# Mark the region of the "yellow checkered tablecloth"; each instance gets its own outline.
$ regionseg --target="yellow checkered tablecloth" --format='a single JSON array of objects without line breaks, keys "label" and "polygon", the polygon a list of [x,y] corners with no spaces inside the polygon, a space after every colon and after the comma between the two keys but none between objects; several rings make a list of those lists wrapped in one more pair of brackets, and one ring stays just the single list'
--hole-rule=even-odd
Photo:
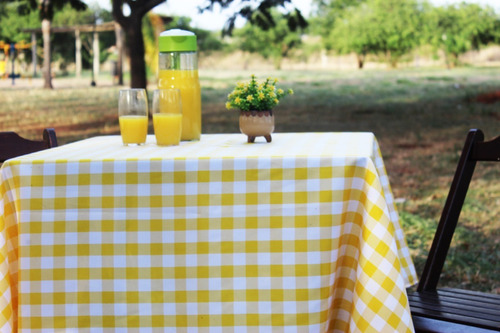
[{"label": "yellow checkered tablecloth", "polygon": [[157,147],[151,135],[143,147],[123,147],[119,136],[96,137],[7,161],[1,168],[0,209],[0,331],[41,332],[234,332],[413,332],[405,286],[416,283],[416,275],[400,225],[377,141],[372,133],[279,133],[273,135],[273,143],[248,144],[242,134],[203,135],[200,142],[186,142],[174,147]]}]

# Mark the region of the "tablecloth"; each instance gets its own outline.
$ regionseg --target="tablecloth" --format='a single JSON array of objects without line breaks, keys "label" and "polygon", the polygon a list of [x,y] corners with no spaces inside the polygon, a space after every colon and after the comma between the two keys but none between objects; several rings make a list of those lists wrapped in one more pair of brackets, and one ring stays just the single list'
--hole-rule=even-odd
[{"label": "tablecloth", "polygon": [[275,133],[272,142],[248,144],[241,134],[202,135],[201,141],[182,142],[180,146],[158,147],[150,135],[145,146],[123,147],[119,136],[97,137],[9,160],[1,168],[0,207],[0,331],[41,332],[67,331],[112,332],[326,332],[405,332],[413,330],[405,287],[416,283],[416,274],[401,228],[378,143],[373,133]]}]

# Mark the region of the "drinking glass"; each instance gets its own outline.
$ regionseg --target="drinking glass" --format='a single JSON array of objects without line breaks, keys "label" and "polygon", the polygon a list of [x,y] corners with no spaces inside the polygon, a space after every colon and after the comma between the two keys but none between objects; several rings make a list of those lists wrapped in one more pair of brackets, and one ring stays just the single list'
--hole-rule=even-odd
[{"label": "drinking glass", "polygon": [[147,95],[145,89],[124,89],[119,92],[118,108],[120,131],[123,143],[125,146],[132,145],[143,145],[146,141],[148,126],[148,106]]},{"label": "drinking glass", "polygon": [[179,89],[156,89],[153,93],[152,109],[154,130],[157,144],[163,146],[179,145],[182,132],[182,113],[181,94]]}]

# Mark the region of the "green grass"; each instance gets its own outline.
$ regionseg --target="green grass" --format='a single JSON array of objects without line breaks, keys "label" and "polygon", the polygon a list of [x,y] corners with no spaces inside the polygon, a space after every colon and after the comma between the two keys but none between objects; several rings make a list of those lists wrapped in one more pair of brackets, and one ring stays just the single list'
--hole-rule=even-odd
[{"label": "green grass", "polygon": [[[395,197],[399,199],[398,208],[417,269],[421,271],[454,171],[466,133],[471,128],[482,128],[488,138],[499,135],[500,103],[485,105],[475,101],[479,94],[500,90],[500,68],[460,68],[452,70],[418,68],[397,70],[329,71],[288,71],[254,72],[259,78],[277,77],[285,88],[292,88],[296,94],[285,99],[276,110],[276,132],[329,131],[365,131],[374,132],[380,144]],[[44,126],[54,126],[62,143],[96,135],[118,133],[116,99],[119,87],[40,90],[12,89],[0,91],[0,130],[14,130],[28,136],[39,136]],[[477,168],[476,174],[486,180],[474,180],[470,194],[464,206],[461,223],[456,234],[441,281],[445,285],[500,293],[499,277],[500,267],[500,223],[497,218],[500,214],[500,187],[494,182],[500,178],[500,171],[497,164]],[[203,133],[239,133],[237,112],[226,110],[224,106],[227,95],[238,81],[247,80],[252,72],[239,71],[201,71],[203,114]],[[62,78],[56,86],[65,86]]]}]

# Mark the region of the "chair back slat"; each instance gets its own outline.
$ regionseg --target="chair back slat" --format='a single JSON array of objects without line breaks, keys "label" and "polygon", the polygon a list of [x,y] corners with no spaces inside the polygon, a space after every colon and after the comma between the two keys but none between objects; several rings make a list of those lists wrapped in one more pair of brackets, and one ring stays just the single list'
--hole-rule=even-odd
[{"label": "chair back slat", "polygon": [[484,143],[484,135],[482,131],[478,129],[472,129],[468,133],[458,164],[446,202],[441,215],[434,239],[417,288],[418,291],[431,291],[436,289],[459,217],[472,177],[477,161],[498,161],[500,154],[500,137]]},{"label": "chair back slat", "polygon": [[58,146],[55,130],[52,128],[46,128],[43,132],[43,140],[38,141],[25,139],[14,132],[0,132],[0,163],[4,162],[8,159],[31,153]]},{"label": "chair back slat", "polygon": [[500,162],[500,135],[494,139],[486,142],[477,142],[474,147],[472,155],[472,158],[478,161],[491,161]]}]

